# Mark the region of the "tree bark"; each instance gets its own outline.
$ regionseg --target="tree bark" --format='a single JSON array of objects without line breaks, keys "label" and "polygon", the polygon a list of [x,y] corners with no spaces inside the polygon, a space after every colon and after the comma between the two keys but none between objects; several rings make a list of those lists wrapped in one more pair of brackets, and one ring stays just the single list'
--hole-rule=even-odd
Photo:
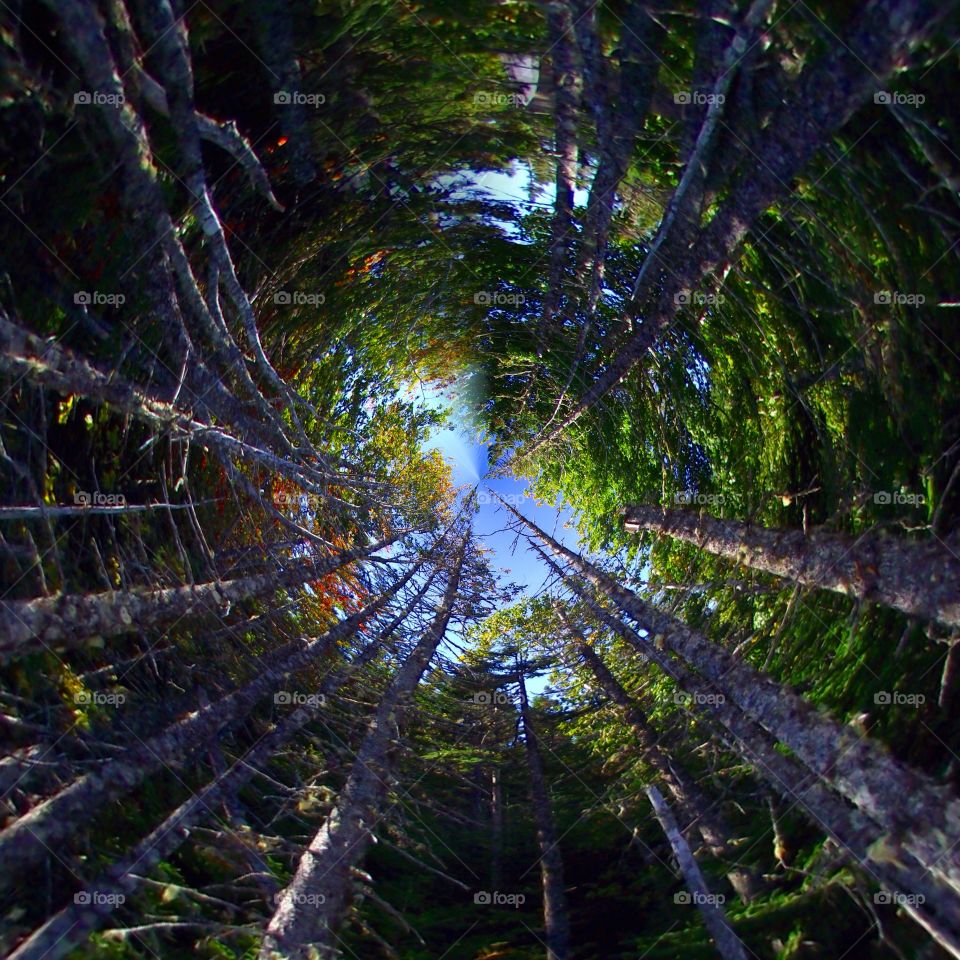
[{"label": "tree bark", "polygon": [[[669,790],[686,823],[697,829],[712,855],[721,858],[733,857],[733,851],[729,843],[731,832],[721,815],[714,812],[715,803],[700,789],[684,768],[675,762],[659,747],[657,734],[643,715],[637,703],[632,699],[594,649],[580,635],[574,635],[577,651],[593,673],[601,690],[620,708],[637,737],[644,760],[653,767]],[[744,902],[748,903],[760,893],[762,887],[753,871],[740,867],[733,867],[726,873],[731,885]]]},{"label": "tree bark", "polygon": [[54,846],[77,833],[81,826],[104,811],[106,804],[131,791],[149,776],[164,767],[174,769],[200,750],[225,729],[242,720],[262,697],[276,690],[286,676],[311,664],[377,613],[415,574],[418,564],[364,609],[340,622],[318,638],[300,643],[300,648],[280,657],[263,657],[252,680],[203,709],[195,711],[116,759],[80,777],[51,798],[39,804],[0,833],[0,858],[8,869],[0,876],[0,889],[15,881],[17,873],[40,863]]},{"label": "tree bark", "polygon": [[623,524],[627,532],[646,530],[687,542],[731,561],[802,584],[876,602],[911,615],[935,620],[952,627],[960,626],[960,558],[935,541],[919,542],[881,536],[873,530],[855,538],[828,532],[805,533],[799,530],[767,528],[736,520],[719,519],[693,511],[642,505],[626,507]]},{"label": "tree bark", "polygon": [[90,888],[100,894],[96,903],[69,906],[57,913],[38,929],[11,954],[11,960],[58,960],[106,922],[117,903],[108,894],[130,895],[139,885],[140,878],[161,860],[169,857],[189,836],[189,828],[210,816],[219,804],[232,797],[257,774],[259,767],[266,763],[308,723],[315,718],[323,706],[325,698],[331,696],[381,651],[386,640],[420,603],[437,575],[432,572],[423,585],[393,620],[350,662],[327,677],[319,687],[317,699],[300,706],[271,729],[244,756],[180,806],[134,848],[128,856],[114,864]]},{"label": "tree bark", "polygon": [[341,552],[319,561],[291,563],[286,569],[266,574],[157,590],[114,591],[96,594],[72,594],[21,601],[0,601],[0,661],[15,659],[43,649],[56,649],[82,646],[91,637],[111,637],[134,631],[138,632],[181,621],[185,618],[216,614],[231,605],[246,600],[265,597],[279,590],[296,588],[308,582],[320,579],[352,562],[364,559],[398,539],[393,535],[366,547]]},{"label": "tree bark", "polygon": [[[790,804],[799,806],[812,822],[824,830],[871,879],[896,896],[905,911],[954,957],[960,957],[960,899],[952,888],[927,870],[895,837],[880,837],[877,824],[825,786],[805,765],[780,751],[775,738],[728,700],[716,696],[716,688],[638,634],[603,607],[576,580],[567,583],[601,622],[632,647],[640,658],[653,662],[688,695],[691,708],[740,756]],[[726,737],[717,726],[718,722],[729,733]]]},{"label": "tree bark", "polygon": [[490,771],[490,810],[491,832],[491,862],[490,873],[492,890],[499,890],[502,880],[504,817],[504,804],[502,774],[501,766],[493,766]]},{"label": "tree bark", "polygon": [[550,0],[546,5],[548,39],[552,68],[555,127],[556,176],[555,181],[555,208],[547,286],[537,336],[537,354],[541,357],[552,329],[564,286],[564,269],[573,232],[573,207],[578,157],[577,123],[582,77],[577,59],[571,10],[567,0]]},{"label": "tree bark", "polygon": [[892,757],[883,745],[865,737],[804,701],[800,696],[741,661],[688,626],[654,608],[599,569],[567,549],[511,507],[506,508],[531,529],[547,546],[603,592],[621,609],[638,622],[683,661],[708,680],[794,752],[812,770],[876,821],[890,837],[895,837],[929,869],[960,891],[960,801],[953,791]]},{"label": "tree bark", "polygon": [[679,829],[671,810],[655,785],[649,785],[646,791],[658,819],[670,844],[687,887],[691,898],[700,911],[707,929],[720,955],[726,960],[748,960],[742,943],[730,925],[722,908],[722,895],[712,895],[687,843]]},{"label": "tree bark", "polygon": [[379,704],[335,808],[302,855],[293,879],[280,896],[278,906],[267,926],[260,953],[261,959],[307,960],[312,957],[332,957],[338,930],[349,905],[351,869],[360,861],[367,847],[389,784],[392,769],[391,742],[397,735],[397,718],[404,702],[412,695],[446,631],[458,590],[467,541],[459,543],[444,594],[434,619],[392,681]]},{"label": "tree bark", "polygon": [[569,914],[566,898],[563,865],[539,743],[527,695],[523,671],[520,667],[518,674],[521,714],[539,852],[546,944],[546,960],[568,960],[571,952]]},{"label": "tree bark", "polygon": [[873,0],[834,50],[802,75],[794,96],[766,128],[767,133],[754,153],[763,163],[753,164],[705,229],[696,244],[664,278],[659,299],[646,312],[638,331],[604,371],[597,376],[571,410],[527,446],[518,447],[514,458],[528,460],[563,433],[629,375],[642,360],[678,311],[677,293],[699,288],[708,276],[723,269],[759,216],[787,192],[793,180],[834,131],[840,128],[892,72],[908,60],[910,49],[926,36],[956,5],[957,0],[936,4],[922,0]]},{"label": "tree bark", "polygon": [[[170,431],[176,436],[187,437],[212,450],[227,464],[235,457],[254,463],[294,481],[313,493],[323,496],[323,490],[317,483],[332,480],[348,484],[349,478],[310,467],[283,454],[283,444],[278,444],[279,454],[268,446],[258,447],[251,441],[264,433],[263,429],[245,414],[229,410],[226,420],[242,430],[243,440],[221,427],[195,418],[196,411],[162,399],[149,390],[102,371],[50,340],[45,340],[8,321],[0,312],[0,370],[65,395],[77,394],[110,405],[152,427]],[[199,398],[210,393],[209,388],[198,392],[193,408],[199,407],[204,415],[211,414]]]}]

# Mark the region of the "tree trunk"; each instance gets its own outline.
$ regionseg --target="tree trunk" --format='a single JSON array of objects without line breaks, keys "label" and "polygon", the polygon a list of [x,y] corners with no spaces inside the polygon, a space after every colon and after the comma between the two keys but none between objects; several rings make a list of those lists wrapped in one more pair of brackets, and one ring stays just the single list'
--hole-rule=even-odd
[{"label": "tree trunk", "polygon": [[552,66],[552,83],[556,132],[555,137],[556,166],[555,189],[555,209],[546,292],[536,338],[538,357],[542,355],[555,325],[554,320],[564,289],[564,271],[573,231],[573,207],[578,158],[577,123],[582,78],[577,60],[571,11],[567,0],[550,0],[546,6],[549,50]]},{"label": "tree trunk", "polygon": [[286,744],[309,722],[316,718],[327,697],[331,696],[382,650],[384,642],[420,603],[436,576],[433,572],[423,585],[393,620],[348,664],[328,676],[319,687],[316,699],[307,701],[282,720],[258,741],[256,745],[231,767],[223,771],[209,784],[181,805],[133,849],[129,855],[111,866],[101,878],[89,887],[99,894],[96,903],[68,906],[52,917],[17,948],[11,957],[17,960],[56,960],[83,942],[87,935],[104,924],[117,904],[110,894],[130,895],[139,885],[140,878],[161,860],[169,857],[189,836],[189,828],[212,814],[218,804],[233,796]]},{"label": "tree trunk", "polygon": [[626,507],[623,528],[631,533],[643,529],[687,542],[731,561],[809,586],[878,602],[913,616],[937,620],[950,627],[960,626],[960,558],[935,541],[919,542],[867,533],[856,538],[828,532],[805,533],[799,530],[765,528],[737,520],[719,519],[693,511],[642,505]]},{"label": "tree trunk", "polygon": [[797,760],[781,752],[774,738],[730,701],[716,694],[714,687],[620,621],[612,613],[599,605],[586,588],[568,579],[568,583],[600,621],[634,648],[640,658],[653,662],[688,695],[690,705],[718,734],[717,721],[729,732],[726,743],[792,805],[797,804],[815,824],[824,830],[870,878],[897,897],[904,910],[953,956],[960,957],[960,900],[953,888],[929,872],[894,836],[880,837],[877,824],[839,797]]},{"label": "tree trunk", "polygon": [[0,311],[0,371],[66,395],[80,395],[110,405],[152,427],[186,437],[211,450],[227,465],[235,458],[254,463],[294,481],[313,493],[323,496],[323,489],[317,484],[332,480],[347,484],[350,479],[294,461],[285,455],[291,448],[274,435],[268,437],[263,447],[254,444],[263,441],[264,428],[242,411],[229,411],[223,419],[242,431],[243,439],[201,418],[211,418],[215,411],[205,409],[205,400],[215,388],[211,385],[199,391],[186,407],[163,399],[150,390],[127,381],[112,373],[108,374],[52,341],[44,340],[5,319]]},{"label": "tree trunk", "polygon": [[238,602],[265,597],[281,589],[292,589],[314,580],[318,580],[352,562],[364,559],[400,538],[398,534],[364,547],[340,552],[318,561],[293,561],[284,569],[265,574],[157,590],[114,591],[97,594],[73,594],[22,601],[0,601],[0,661],[11,660],[44,649],[57,649],[81,646],[91,637],[110,637],[181,622],[186,618],[218,614]]},{"label": "tree trunk", "polygon": [[[672,761],[659,746],[657,734],[644,717],[637,703],[629,696],[597,653],[582,637],[575,635],[578,652],[593,673],[601,690],[620,708],[637,737],[644,760],[655,769],[669,790],[686,823],[696,827],[711,853],[718,858],[732,857],[734,853],[729,843],[731,832],[721,815],[713,810],[716,805],[697,785],[683,767]],[[733,867],[726,873],[731,885],[746,904],[759,895],[763,886],[753,871],[742,867]]]},{"label": "tree trunk", "polygon": [[200,750],[226,728],[242,720],[262,697],[277,690],[284,677],[311,664],[373,616],[411,579],[418,567],[414,567],[378,598],[362,610],[340,622],[320,637],[304,643],[300,649],[280,657],[264,657],[251,681],[205,708],[194,712],[121,756],[80,777],[51,798],[39,804],[0,833],[0,857],[7,868],[0,876],[0,889],[15,881],[17,873],[42,861],[54,845],[75,834],[83,824],[103,812],[105,805],[132,790],[148,776],[164,767],[174,769]]},{"label": "tree trunk", "polygon": [[955,7],[957,0],[938,5],[922,0],[878,0],[865,6],[861,17],[832,51],[802,74],[794,96],[766,128],[766,135],[753,154],[761,159],[735,187],[695,244],[664,276],[660,298],[645,313],[643,322],[632,339],[616,356],[606,369],[593,378],[583,395],[561,419],[526,446],[518,447],[514,457],[527,460],[561,435],[631,373],[678,312],[678,293],[698,289],[711,274],[722,271],[760,215],[787,193],[794,178],[822,146],[879,87],[892,72],[909,60],[909,51]]},{"label": "tree trunk", "polygon": [[490,771],[490,810],[491,832],[491,864],[490,868],[491,886],[492,890],[499,890],[502,882],[503,841],[504,823],[504,805],[502,775],[502,769],[498,766],[493,766]]},{"label": "tree trunk", "polygon": [[360,861],[368,845],[392,775],[391,743],[397,736],[397,718],[403,704],[413,693],[445,633],[457,595],[466,546],[463,540],[458,547],[444,595],[433,621],[393,679],[378,706],[337,804],[302,856],[294,878],[280,896],[278,907],[267,927],[259,956],[264,959],[307,960],[311,957],[332,957],[338,930],[349,905],[351,869]]},{"label": "tree trunk", "polygon": [[568,960],[570,953],[570,938],[569,915],[565,891],[562,856],[560,852],[542,758],[526,690],[524,675],[520,667],[518,679],[522,721],[539,851],[547,953],[546,960]]},{"label": "tree trunk", "polygon": [[884,745],[860,736],[853,728],[816,709],[791,690],[755,670],[680,621],[656,609],[602,571],[563,546],[508,506],[552,551],[601,589],[615,604],[654,635],[653,644],[660,642],[758,721],[814,771],[876,821],[889,836],[898,838],[926,867],[960,890],[960,801],[950,789],[892,757]]},{"label": "tree trunk", "polygon": [[747,955],[742,943],[730,925],[722,908],[723,896],[711,893],[686,841],[679,829],[669,807],[656,787],[651,785],[645,788],[657,817],[671,846],[689,892],[687,902],[693,901],[700,911],[705,925],[721,956],[726,960],[747,960]]}]

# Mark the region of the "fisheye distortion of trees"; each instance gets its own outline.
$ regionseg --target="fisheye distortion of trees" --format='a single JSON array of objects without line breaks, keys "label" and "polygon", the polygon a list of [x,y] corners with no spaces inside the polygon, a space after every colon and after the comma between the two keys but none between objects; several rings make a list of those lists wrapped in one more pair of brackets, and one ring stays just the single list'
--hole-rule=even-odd
[{"label": "fisheye distortion of trees", "polygon": [[960,0],[3,0],[0,28],[0,953],[16,960],[334,960],[942,960],[960,951]]}]

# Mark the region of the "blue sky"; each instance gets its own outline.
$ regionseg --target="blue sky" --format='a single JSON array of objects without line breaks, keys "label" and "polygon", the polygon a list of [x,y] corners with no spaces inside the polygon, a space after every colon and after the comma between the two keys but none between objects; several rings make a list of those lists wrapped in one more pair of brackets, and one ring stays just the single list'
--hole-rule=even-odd
[{"label": "blue sky", "polygon": [[[528,493],[526,480],[509,477],[493,479],[489,477],[488,445],[479,438],[479,431],[468,424],[461,423],[436,431],[428,445],[428,449],[437,449],[449,464],[454,485],[464,489],[465,494],[477,486],[479,509],[473,520],[476,536],[492,551],[491,565],[501,580],[520,585],[526,594],[532,596],[540,591],[549,577],[549,570],[523,537],[515,543],[516,536],[505,527],[514,518],[491,497],[491,491],[502,497],[521,513],[571,549],[578,549],[578,532],[573,522],[573,514],[565,504],[537,503]],[[451,401],[438,392],[428,388],[420,392],[420,401],[430,406],[441,408]]]},{"label": "blue sky", "polygon": [[[527,492],[527,480],[511,478],[489,478],[488,445],[481,439],[479,428],[463,421],[436,432],[427,446],[438,450],[449,464],[454,485],[463,489],[464,494],[477,487],[479,508],[473,520],[475,535],[491,552],[491,567],[501,582],[519,585],[527,596],[536,596],[551,577],[551,572],[522,535],[519,539],[506,527],[514,518],[490,496],[497,493],[522,514],[571,549],[579,549],[579,538],[570,509],[564,504],[537,503]],[[509,173],[489,172],[481,174],[459,173],[456,178],[463,186],[464,194],[482,191],[498,202],[506,202],[521,211],[529,211],[534,205],[552,210],[555,187],[552,183],[536,189],[531,197],[529,167],[515,163]],[[418,401],[435,409],[456,408],[456,387],[442,391],[432,385],[420,384]],[[531,679],[531,693],[540,693],[547,682],[545,677]],[[586,191],[577,189],[574,203],[586,203]],[[503,224],[504,230],[509,233],[516,231],[513,224]]]}]

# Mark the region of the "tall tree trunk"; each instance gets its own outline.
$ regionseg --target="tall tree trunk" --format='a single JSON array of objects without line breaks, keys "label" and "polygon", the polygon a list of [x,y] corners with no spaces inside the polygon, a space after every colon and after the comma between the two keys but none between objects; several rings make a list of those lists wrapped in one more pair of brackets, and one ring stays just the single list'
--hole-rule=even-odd
[{"label": "tall tree trunk", "polygon": [[663,644],[767,729],[809,767],[878,823],[891,839],[901,843],[928,868],[960,891],[960,801],[951,790],[892,757],[883,745],[859,735],[852,727],[837,721],[813,707],[796,694],[742,662],[678,620],[662,613],[575,553],[563,546],[508,505],[507,509],[532,530],[556,556],[565,560],[653,635],[650,646]]},{"label": "tall tree trunk", "polygon": [[805,533],[799,530],[767,528],[736,520],[719,519],[694,511],[643,505],[626,507],[623,528],[631,533],[643,529],[690,543],[725,559],[809,586],[878,602],[913,616],[933,619],[949,626],[960,626],[960,557],[935,541],[918,542],[880,536],[875,530],[854,538],[828,532]]},{"label": "tall tree trunk", "polygon": [[676,315],[678,308],[677,294],[700,288],[711,274],[722,271],[759,216],[787,193],[793,180],[835,131],[844,125],[857,108],[863,105],[893,71],[908,61],[910,49],[930,33],[956,5],[956,0],[937,5],[926,0],[879,0],[865,5],[861,16],[828,55],[802,73],[795,94],[766,128],[766,135],[754,153],[763,163],[751,165],[750,173],[737,184],[690,251],[664,277],[658,301],[647,310],[638,331],[603,372],[593,378],[583,395],[559,421],[513,455],[526,461],[556,439],[631,373]]},{"label": "tall tree trunk", "polygon": [[238,602],[267,596],[281,589],[292,589],[322,578],[350,563],[364,559],[400,538],[394,534],[368,546],[339,552],[320,560],[290,562],[286,568],[265,574],[157,590],[114,591],[97,594],[73,594],[22,601],[0,601],[0,661],[21,657],[39,650],[81,646],[91,637],[111,637],[134,631],[141,631],[182,621],[186,618],[218,614]]},{"label": "tall tree trunk", "polygon": [[295,184],[301,188],[317,178],[317,172],[310,128],[305,107],[295,95],[306,92],[302,88],[302,75],[295,47],[293,17],[288,0],[255,0],[248,6],[257,24],[260,53],[266,65],[283,133],[289,139],[292,150],[291,170]]},{"label": "tall tree trunk", "polygon": [[340,622],[318,638],[291,645],[295,652],[263,658],[252,680],[204,709],[198,710],[97,769],[80,777],[51,798],[39,804],[0,833],[0,857],[7,868],[0,876],[0,889],[15,881],[17,873],[42,861],[54,845],[77,833],[82,825],[103,811],[105,805],[132,790],[150,775],[164,767],[174,769],[200,750],[225,729],[243,719],[261,698],[276,690],[286,676],[311,664],[377,613],[415,574],[418,564],[364,609]]},{"label": "tall tree trunk", "polygon": [[497,765],[490,768],[490,797],[491,863],[490,868],[491,886],[492,890],[499,890],[502,882],[503,845],[504,825],[504,799],[503,794],[502,771],[501,766]]},{"label": "tall tree trunk", "polygon": [[[643,715],[637,703],[632,699],[597,653],[583,637],[571,631],[578,653],[593,673],[600,688],[622,711],[636,736],[642,752],[643,759],[655,769],[669,790],[686,823],[695,826],[712,854],[720,859],[735,856],[730,844],[731,831],[721,815],[715,811],[716,804],[701,790],[689,774],[660,748],[657,734]],[[749,902],[761,892],[762,886],[753,870],[735,866],[726,872],[731,885],[744,902]]]},{"label": "tall tree trunk", "polygon": [[[727,699],[716,695],[715,688],[618,619],[613,613],[600,605],[585,586],[571,580],[568,584],[599,620],[632,647],[642,659],[651,661],[688,694],[692,710],[703,717],[715,735],[719,737],[792,805],[796,804],[818,826],[826,832],[870,878],[895,895],[905,911],[954,957],[960,957],[960,899],[951,886],[930,873],[895,837],[880,837],[877,824],[834,793],[800,762],[782,752],[770,734]],[[720,723],[729,736],[716,726]]]},{"label": "tall tree trunk", "polygon": [[435,571],[392,621],[350,662],[327,677],[318,688],[316,700],[308,700],[272,728],[238,761],[182,804],[148,835],[124,858],[111,866],[101,878],[89,887],[99,895],[95,903],[71,905],[54,915],[17,948],[10,958],[18,960],[58,960],[106,922],[118,902],[111,894],[130,895],[139,885],[142,877],[162,859],[168,858],[189,836],[190,827],[212,815],[218,804],[232,797],[257,774],[259,767],[266,763],[308,723],[316,718],[324,704],[325,698],[331,696],[381,651],[385,642],[420,603],[436,576]]},{"label": "tall tree trunk", "polygon": [[260,953],[262,959],[306,960],[311,957],[332,957],[338,932],[350,902],[351,869],[358,863],[367,848],[392,775],[391,742],[397,735],[397,719],[403,703],[412,695],[444,635],[457,596],[466,546],[465,539],[457,546],[443,599],[431,624],[395,676],[371,720],[356,759],[335,808],[302,855],[294,878],[280,896],[279,904],[266,929]]},{"label": "tall tree trunk", "polygon": [[742,943],[730,925],[722,908],[722,898],[711,893],[686,841],[679,829],[669,807],[656,786],[650,785],[645,789],[656,815],[668,839],[689,892],[689,896],[701,912],[706,928],[713,939],[719,953],[726,960],[747,960],[747,955]]},{"label": "tall tree trunk", "polygon": [[573,232],[573,207],[578,157],[577,126],[582,77],[577,59],[573,21],[568,0],[550,0],[546,5],[548,39],[552,69],[552,81],[556,132],[555,137],[556,166],[555,189],[555,208],[546,291],[536,337],[537,356],[541,357],[555,324],[554,320],[564,289],[564,271]]},{"label": "tall tree trunk", "polygon": [[570,929],[562,860],[551,805],[540,747],[527,695],[523,669],[518,668],[518,681],[522,722],[539,852],[547,953],[546,960],[567,960],[570,955]]},{"label": "tall tree trunk", "polygon": [[213,384],[198,390],[196,396],[178,403],[165,400],[154,391],[127,381],[113,373],[105,373],[71,351],[50,340],[44,340],[6,319],[0,310],[0,371],[66,395],[78,395],[109,405],[156,429],[169,430],[174,436],[188,438],[211,450],[227,465],[235,459],[246,460],[294,481],[318,496],[324,495],[322,483],[332,481],[349,485],[352,480],[291,458],[292,448],[275,434],[266,435],[262,425],[248,415],[234,399],[238,411],[228,411],[223,420],[236,428],[238,436],[213,421],[216,411],[207,409],[203,398],[211,395]]}]

